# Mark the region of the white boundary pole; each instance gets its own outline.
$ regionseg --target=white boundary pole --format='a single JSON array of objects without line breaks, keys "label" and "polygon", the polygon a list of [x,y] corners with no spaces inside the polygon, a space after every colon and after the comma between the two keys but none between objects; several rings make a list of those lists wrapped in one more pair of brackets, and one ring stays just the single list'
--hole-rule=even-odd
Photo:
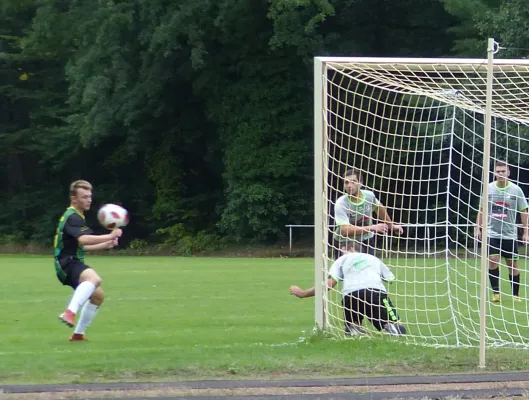
[{"label": "white boundary pole", "polygon": [[324,243],[327,233],[324,229],[324,179],[323,175],[325,170],[324,165],[325,160],[324,155],[324,121],[323,117],[324,107],[324,103],[326,99],[324,87],[326,83],[325,75],[325,66],[319,57],[315,57],[314,60],[314,253],[315,263],[314,267],[315,281],[315,324],[320,329],[325,329],[325,318],[323,294],[324,272],[324,259],[327,251],[324,247]]},{"label": "white boundary pole", "polygon": [[487,47],[488,60],[487,67],[487,77],[486,100],[485,119],[483,149],[483,171],[482,182],[483,186],[482,195],[482,222],[481,270],[480,311],[480,334],[479,357],[479,368],[485,368],[486,364],[486,307],[488,303],[487,295],[488,279],[488,236],[487,232],[488,218],[488,186],[490,167],[491,119],[493,84],[493,74],[495,47],[495,40],[489,37]]}]

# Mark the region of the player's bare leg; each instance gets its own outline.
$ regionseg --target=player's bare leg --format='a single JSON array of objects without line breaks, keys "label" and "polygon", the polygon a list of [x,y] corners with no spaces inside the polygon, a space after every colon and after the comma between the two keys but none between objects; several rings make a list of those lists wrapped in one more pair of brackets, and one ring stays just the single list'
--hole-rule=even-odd
[{"label": "player's bare leg", "polygon": [[84,335],[88,327],[90,326],[97,314],[100,306],[104,300],[104,293],[101,287],[98,287],[90,298],[85,304],[81,310],[79,320],[75,328],[74,333],[70,339],[70,341],[81,341],[86,340]]},{"label": "player's bare leg", "polygon": [[94,269],[89,268],[83,271],[80,276],[79,281],[80,282],[76,289],[68,306],[64,313],[59,316],[60,320],[68,326],[73,327],[75,323],[75,316],[79,310],[93,294],[96,289],[101,284],[102,280]]}]

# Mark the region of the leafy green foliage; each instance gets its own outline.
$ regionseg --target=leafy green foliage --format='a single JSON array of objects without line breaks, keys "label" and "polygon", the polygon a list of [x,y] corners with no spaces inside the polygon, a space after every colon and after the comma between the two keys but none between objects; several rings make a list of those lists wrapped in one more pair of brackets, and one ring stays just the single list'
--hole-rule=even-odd
[{"label": "leafy green foliage", "polygon": [[529,54],[529,48],[526,44],[529,37],[529,11],[525,2],[518,0],[510,0],[508,1],[498,1],[496,7],[488,9],[486,13],[482,14],[478,24],[478,28],[482,33],[494,38],[503,48],[497,56],[500,58],[526,58]]},{"label": "leafy green foliage", "polygon": [[478,22],[490,9],[493,2],[484,0],[442,0],[446,11],[454,17],[456,21],[447,31],[455,37],[453,50],[455,54],[470,57],[482,57],[486,49],[486,37],[483,32],[479,29]]},{"label": "leafy green foliage", "polygon": [[108,2],[49,0],[15,2],[11,0],[3,2],[0,18],[0,142],[5,156],[0,160],[1,178],[7,190],[0,195],[0,234],[21,233],[25,239],[50,243],[56,219],[67,204],[66,188],[71,179],[89,179],[95,186],[95,206],[108,201],[120,202],[130,209],[133,218],[128,232],[141,241],[157,238],[156,232],[178,226],[176,233],[191,237],[203,235],[226,236],[241,240],[274,240],[281,237],[286,223],[312,223],[312,60],[315,55],[399,55],[436,56],[448,53],[452,37],[445,32],[455,19],[444,11],[441,1],[295,0],[250,1],[168,0],[116,0]]},{"label": "leafy green foliage", "polygon": [[217,235],[209,233],[206,231],[189,231],[184,224],[177,224],[164,228],[158,229],[157,233],[166,237],[162,244],[162,247],[169,248],[178,255],[187,256],[195,255],[205,251],[214,251],[220,249],[220,239]]}]

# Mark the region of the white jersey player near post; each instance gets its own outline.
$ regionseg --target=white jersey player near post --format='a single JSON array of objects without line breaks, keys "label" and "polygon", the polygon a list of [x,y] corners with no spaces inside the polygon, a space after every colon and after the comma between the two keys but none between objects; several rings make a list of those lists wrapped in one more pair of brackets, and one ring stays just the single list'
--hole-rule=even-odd
[{"label": "white jersey player near post", "polygon": [[[379,258],[369,254],[357,252],[355,248],[361,245],[357,243],[348,248],[347,252],[336,260],[330,268],[327,284],[328,288],[334,288],[338,281],[342,282],[341,291],[343,298],[343,307],[346,324],[345,329],[345,335],[357,335],[365,333],[361,326],[365,316],[378,331],[385,331],[394,335],[401,335],[406,333],[405,327],[401,323],[394,307],[387,293],[384,281],[389,282],[394,280],[395,276]],[[315,296],[315,287],[305,290],[293,285],[289,292],[299,298],[305,298]]]},{"label": "white jersey player near post", "polygon": [[[502,161],[497,161],[495,165],[495,181],[488,184],[488,213],[487,224],[489,267],[489,279],[493,293],[492,302],[500,302],[500,295],[499,280],[500,276],[499,265],[502,257],[506,259],[514,301],[519,302],[520,272],[517,264],[518,256],[518,232],[516,223],[517,215],[520,213],[523,230],[522,240],[525,245],[529,242],[529,225],[528,202],[521,188],[509,180],[510,171],[508,165]],[[481,206],[477,216],[475,235],[477,239],[481,241],[482,217]]]},{"label": "white jersey player near post", "polygon": [[[337,226],[335,233],[335,239],[338,243],[341,250],[346,251],[348,246],[356,242],[362,245],[361,251],[366,253],[373,254],[375,248],[374,239],[375,233],[386,234],[389,230],[399,234],[403,234],[403,229],[400,225],[394,224],[388,214],[386,207],[380,202],[372,191],[360,189],[363,181],[361,172],[355,169],[348,169],[344,175],[344,189],[346,193],[337,199],[334,209],[334,219]],[[373,212],[377,215],[378,223],[373,225]]]}]

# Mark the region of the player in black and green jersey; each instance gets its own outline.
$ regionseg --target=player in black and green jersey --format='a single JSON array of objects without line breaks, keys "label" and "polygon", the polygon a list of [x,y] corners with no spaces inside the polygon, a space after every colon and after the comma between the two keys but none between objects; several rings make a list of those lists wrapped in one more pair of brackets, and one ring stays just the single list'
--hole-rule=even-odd
[{"label": "player in black and green jersey", "polygon": [[118,240],[122,233],[121,229],[117,229],[106,235],[94,235],[93,231],[86,225],[84,213],[90,209],[92,198],[92,187],[90,183],[81,179],[70,184],[70,205],[60,219],[54,241],[54,256],[55,270],[58,278],[64,285],[71,286],[74,290],[74,294],[65,312],[59,316],[60,320],[70,327],[74,327],[76,315],[81,308],[80,317],[70,341],[85,340],[84,333],[95,317],[99,307],[104,299],[104,294],[100,286],[102,281],[96,271],[84,263],[84,250],[98,250],[112,248],[118,244]]}]

